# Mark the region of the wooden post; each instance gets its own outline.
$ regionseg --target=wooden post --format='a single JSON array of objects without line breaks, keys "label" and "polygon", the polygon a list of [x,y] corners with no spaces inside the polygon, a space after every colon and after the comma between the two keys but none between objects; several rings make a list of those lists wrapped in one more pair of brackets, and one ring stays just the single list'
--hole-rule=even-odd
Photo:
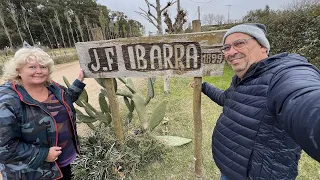
[{"label": "wooden post", "polygon": [[[113,78],[104,78],[104,80],[103,82],[106,88],[107,93],[107,97],[109,101],[110,106],[110,110],[113,124],[118,141],[119,139],[120,144],[122,144],[124,139],[122,125],[121,118],[120,120],[119,105],[118,100],[114,87]],[[102,32],[100,28],[98,28],[93,31],[93,40],[96,41],[103,40]]]},{"label": "wooden post", "polygon": [[[201,93],[202,81],[202,77],[194,77],[193,100],[193,109],[194,129],[194,151],[195,165],[195,169],[196,179],[201,179],[203,178],[203,174],[202,153],[202,128],[201,107]],[[193,32],[200,32],[201,30],[201,25],[200,20],[196,20],[192,21],[192,28]]]},{"label": "wooden post", "polygon": [[117,138],[120,142],[120,144],[122,144],[124,139],[123,134],[122,123],[120,119],[119,106],[117,95],[116,95],[114,87],[113,78],[105,78],[103,82],[106,88],[108,100],[109,100],[110,108],[111,115],[113,124],[115,129],[115,131]]}]

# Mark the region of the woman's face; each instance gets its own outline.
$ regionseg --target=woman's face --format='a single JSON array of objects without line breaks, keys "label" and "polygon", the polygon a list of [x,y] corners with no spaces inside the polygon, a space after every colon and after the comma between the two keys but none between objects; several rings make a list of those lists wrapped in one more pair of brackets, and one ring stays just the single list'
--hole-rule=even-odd
[{"label": "woman's face", "polygon": [[37,61],[29,61],[31,62],[27,62],[22,68],[16,70],[19,72],[19,76],[21,77],[22,84],[25,85],[29,86],[40,85],[44,85],[44,83],[48,80],[49,70],[47,66],[39,64]]}]

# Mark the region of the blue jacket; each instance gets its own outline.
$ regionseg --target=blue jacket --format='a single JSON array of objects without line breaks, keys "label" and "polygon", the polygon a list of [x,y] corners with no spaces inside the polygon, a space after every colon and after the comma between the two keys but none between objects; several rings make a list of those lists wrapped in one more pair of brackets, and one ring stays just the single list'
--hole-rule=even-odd
[{"label": "blue jacket", "polygon": [[234,76],[230,87],[224,91],[218,89],[206,83],[202,83],[202,92],[215,102],[223,107],[223,111],[216,124],[212,137],[212,153],[216,164],[223,174],[232,180],[243,180],[247,179],[258,180],[266,180],[295,179],[298,174],[298,162],[300,158],[301,148],[314,159],[320,162],[320,73],[318,69],[313,66],[304,58],[296,54],[283,53],[265,59],[252,66],[242,80]]},{"label": "blue jacket", "polygon": [[[0,170],[3,176],[3,180],[12,179],[34,180],[43,179],[54,179],[61,178],[62,175],[58,166],[55,162],[50,163],[45,161],[50,147],[57,146],[58,138],[57,140],[58,135],[56,122],[48,110],[37,101],[34,100],[26,91],[23,87],[11,82],[5,84],[0,86]],[[73,104],[79,97],[85,85],[77,79],[71,87],[67,89],[55,83],[53,83],[48,87],[58,99],[66,108],[68,112],[73,129],[75,145],[76,143],[78,154],[79,152],[79,144],[76,129],[76,121],[75,110]]]}]

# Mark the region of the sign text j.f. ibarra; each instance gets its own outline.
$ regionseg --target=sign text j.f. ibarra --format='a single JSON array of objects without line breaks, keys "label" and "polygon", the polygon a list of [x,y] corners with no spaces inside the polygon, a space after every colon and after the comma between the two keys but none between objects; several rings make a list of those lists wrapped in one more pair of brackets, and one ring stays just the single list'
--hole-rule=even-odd
[{"label": "sign text j.f. ibarra", "polygon": [[81,68],[85,70],[86,77],[109,77],[137,77],[168,76],[190,76],[197,77],[222,75],[224,63],[222,55],[219,50],[222,37],[225,31],[217,31],[215,32],[194,33],[163,36],[158,36],[134,38],[119,39],[104,41],[82,42],[76,44],[77,51],[79,56]]}]

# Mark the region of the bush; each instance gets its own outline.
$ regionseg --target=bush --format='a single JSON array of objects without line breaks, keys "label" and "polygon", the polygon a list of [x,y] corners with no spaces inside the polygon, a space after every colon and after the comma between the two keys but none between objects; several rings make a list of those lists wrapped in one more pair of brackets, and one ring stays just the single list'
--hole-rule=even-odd
[{"label": "bush", "polygon": [[102,128],[96,130],[91,136],[81,139],[81,147],[82,155],[74,161],[72,166],[74,175],[75,175],[74,179],[85,180],[92,179],[90,180],[111,179],[125,179],[133,177],[136,171],[155,161],[161,161],[164,153],[164,146],[152,139],[147,134],[140,134],[136,135],[132,134],[126,136],[125,141],[122,146],[118,145],[117,140],[112,129],[108,128]]},{"label": "bush", "polygon": [[282,52],[297,53],[307,58],[309,62],[319,67],[320,67],[320,57],[317,55],[320,50],[320,3],[307,5],[301,7],[293,8],[282,11],[272,11],[267,7],[263,10],[252,11],[243,19],[250,19],[251,21],[263,23],[267,26],[267,36],[270,42],[271,46],[270,53],[271,55],[280,53]]}]

